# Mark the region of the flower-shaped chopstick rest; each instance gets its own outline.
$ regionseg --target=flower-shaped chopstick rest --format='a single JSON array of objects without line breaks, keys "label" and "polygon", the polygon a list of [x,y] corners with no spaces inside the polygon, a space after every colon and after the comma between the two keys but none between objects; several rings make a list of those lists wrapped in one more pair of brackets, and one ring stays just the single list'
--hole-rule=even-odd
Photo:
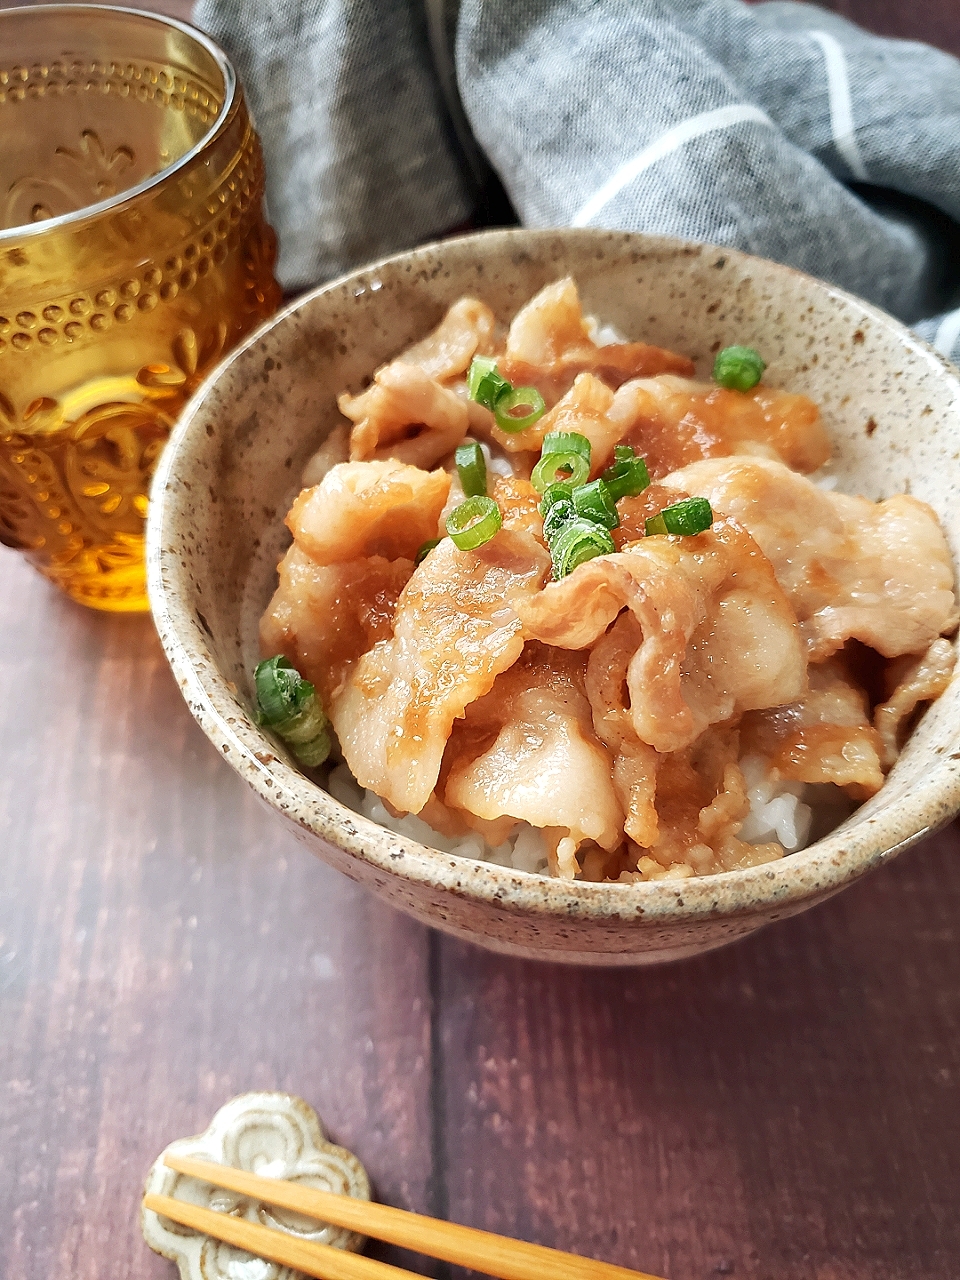
[{"label": "flower-shaped chopstick rest", "polygon": [[[302,1099],[288,1094],[266,1092],[239,1095],[220,1109],[204,1133],[172,1142],[166,1151],[213,1161],[266,1176],[292,1180],[333,1192],[370,1199],[370,1185],[364,1168],[352,1153],[327,1141],[318,1115]],[[267,1262],[143,1209],[142,1231],[149,1248],[177,1263],[182,1280],[299,1280],[299,1274],[272,1262]],[[167,1167],[161,1154],[147,1177],[145,1190],[231,1214],[306,1239],[359,1252],[365,1241],[361,1236],[187,1177]]]}]

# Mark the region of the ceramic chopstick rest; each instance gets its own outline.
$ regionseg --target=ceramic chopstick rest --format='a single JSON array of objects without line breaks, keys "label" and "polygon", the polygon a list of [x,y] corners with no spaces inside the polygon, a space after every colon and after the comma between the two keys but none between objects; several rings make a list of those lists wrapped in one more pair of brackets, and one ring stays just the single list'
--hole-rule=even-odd
[{"label": "ceramic chopstick rest", "polygon": [[[267,1176],[299,1181],[311,1186],[364,1199],[370,1199],[369,1178],[354,1154],[328,1141],[316,1112],[298,1096],[275,1092],[242,1094],[221,1107],[204,1133],[172,1142],[166,1151],[212,1161]],[[151,1249],[176,1263],[182,1280],[297,1280],[298,1274],[274,1263],[267,1262],[142,1209],[141,1222],[144,1239]],[[364,1237],[187,1177],[165,1166],[162,1153],[148,1174],[144,1191],[184,1200],[311,1240],[357,1252],[364,1246]]]}]

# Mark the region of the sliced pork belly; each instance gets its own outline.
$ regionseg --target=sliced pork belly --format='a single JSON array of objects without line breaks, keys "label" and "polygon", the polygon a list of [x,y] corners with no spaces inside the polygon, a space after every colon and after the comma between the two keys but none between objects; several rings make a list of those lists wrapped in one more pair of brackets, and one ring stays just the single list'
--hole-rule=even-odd
[{"label": "sliced pork belly", "polygon": [[615,394],[605,416],[621,440],[629,444],[645,457],[651,476],[658,479],[701,458],[746,454],[773,457],[802,472],[814,471],[828,460],[832,451],[816,405],[806,397],[759,385],[747,394],[670,375],[625,382]]},{"label": "sliced pork belly", "polygon": [[558,873],[571,879],[577,873],[576,849],[587,840],[611,851],[622,841],[623,813],[611,777],[611,758],[594,731],[590,703],[583,688],[586,656],[533,643],[527,645],[517,662],[497,677],[489,693],[468,706],[463,720],[456,723],[447,748],[444,804],[491,822],[505,816],[556,832]]},{"label": "sliced pork belly", "polygon": [[399,597],[415,567],[411,559],[388,560],[378,556],[321,566],[294,544],[279,565],[279,585],[260,623],[261,651],[266,654],[283,654],[317,687],[326,708],[339,694],[352,668],[363,653],[392,635],[394,614]]},{"label": "sliced pork belly", "polygon": [[716,511],[727,514],[749,531],[769,559],[797,614],[811,661],[819,661],[837,651],[848,639],[856,638],[888,658],[924,652],[937,637],[953,630],[958,620],[950,553],[934,512],[928,505],[904,494],[875,503],[861,497],[825,491],[779,462],[764,459],[729,458],[703,460],[663,478],[664,486],[707,497]]},{"label": "sliced pork belly", "polygon": [[285,520],[299,547],[321,565],[376,555],[391,559],[402,558],[413,559],[422,543],[437,536],[438,521],[450,488],[450,476],[442,470],[430,472],[392,460],[337,464],[327,472],[320,484],[300,493]]},{"label": "sliced pork belly", "polygon": [[522,530],[543,541],[543,519],[539,511],[540,495],[528,480],[515,477],[503,477],[496,480],[492,493],[502,513],[503,528]]},{"label": "sliced pork belly", "polygon": [[918,657],[907,655],[892,662],[887,673],[887,700],[875,708],[874,723],[882,743],[882,758],[885,769],[892,767],[898,757],[906,730],[917,707],[938,698],[948,686],[957,662],[953,644],[942,638],[934,641],[926,652]]},{"label": "sliced pork belly", "polygon": [[784,706],[749,712],[740,725],[742,754],[761,756],[768,762],[774,777],[810,783],[832,783],[846,789],[854,798],[863,799],[879,790],[884,778],[880,736],[871,723],[869,700],[849,668],[842,653],[808,668],[809,689],[802,699]]},{"label": "sliced pork belly", "polygon": [[612,759],[613,784],[624,812],[624,831],[639,846],[647,847],[655,843],[658,835],[658,817],[655,804],[657,769],[660,755],[638,736],[631,713],[628,680],[629,667],[644,639],[640,624],[631,612],[625,610],[613,625],[595,644],[589,654],[586,670],[585,689],[591,708],[596,733],[609,749]]},{"label": "sliced pork belly", "polygon": [[598,346],[593,340],[583,314],[576,285],[572,279],[566,278],[546,286],[516,314],[508,332],[505,354],[498,364],[501,373],[515,386],[537,386],[548,405],[552,405],[569,390],[578,373],[591,372],[613,387],[629,378],[667,372],[691,375],[694,363],[684,356],[642,343],[620,343]]},{"label": "sliced pork belly", "polygon": [[648,849],[638,851],[637,872],[644,879],[711,874],[765,863],[783,856],[783,848],[776,842],[753,845],[740,840],[738,834],[750,808],[745,781],[738,764],[739,734],[729,726],[711,727],[686,749],[660,758],[657,780],[658,837]]},{"label": "sliced pork belly", "polygon": [[[479,406],[471,407],[462,380],[474,356],[492,352],[495,319],[489,307],[474,299],[462,298],[449,309],[442,321],[430,335],[375,372],[373,384],[359,395],[343,394],[337,399],[340,410],[354,425],[350,433],[350,459],[392,458],[426,468],[433,466],[461,442],[471,424],[490,429],[491,416]],[[461,378],[458,386],[443,385]]]},{"label": "sliced pork belly", "polygon": [[806,661],[793,612],[768,562],[750,537],[728,520],[695,537],[651,537],[627,546],[622,552],[594,558],[519,607],[526,637],[575,650],[594,645],[625,606],[631,610],[640,626],[642,641],[627,669],[632,721],[638,738],[661,752],[677,751],[691,744],[709,726],[751,709],[794,700],[805,688]]},{"label": "sliced pork belly", "polygon": [[435,788],[445,746],[454,721],[469,704],[489,691],[496,677],[519,657],[524,641],[517,607],[539,591],[549,570],[549,555],[530,534],[505,529],[477,551],[461,552],[447,538],[422,561],[398,601],[392,639],[382,641],[361,658],[342,693],[329,710],[346,762],[361,785],[370,788],[402,812],[419,813]]},{"label": "sliced pork belly", "polygon": [[590,440],[592,472],[597,473],[611,460],[614,446],[620,439],[621,427],[611,422],[606,415],[614,400],[614,392],[603,382],[591,373],[578,374],[569,391],[532,426],[521,432],[508,433],[494,427],[493,438],[508,454],[534,450],[534,461],[538,458],[544,437],[550,432],[578,432]]},{"label": "sliced pork belly", "polygon": [[460,443],[467,432],[469,419],[467,407],[454,391],[443,386],[418,366],[397,361],[378,371],[372,386],[357,396],[341,395],[338,400],[340,411],[355,424],[350,434],[350,458],[355,461],[387,457],[425,468],[432,466]]},{"label": "sliced pork belly", "polygon": [[410,347],[394,360],[393,364],[415,365],[430,377],[443,383],[465,375],[475,355],[489,355],[493,353],[496,323],[494,314],[487,305],[475,299],[463,297],[451,306],[435,330],[423,340]]}]

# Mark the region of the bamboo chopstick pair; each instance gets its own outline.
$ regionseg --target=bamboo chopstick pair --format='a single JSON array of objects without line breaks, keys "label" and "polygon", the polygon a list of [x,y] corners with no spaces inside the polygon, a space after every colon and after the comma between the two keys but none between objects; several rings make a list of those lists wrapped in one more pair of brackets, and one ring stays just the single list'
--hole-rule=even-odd
[{"label": "bamboo chopstick pair", "polygon": [[[368,1201],[318,1190],[298,1183],[265,1177],[211,1162],[166,1153],[163,1163],[177,1172],[337,1226],[505,1280],[659,1280],[651,1275]],[[146,1194],[143,1206],[173,1221],[320,1280],[419,1280],[412,1272],[346,1251],[311,1241],[166,1196]]]}]

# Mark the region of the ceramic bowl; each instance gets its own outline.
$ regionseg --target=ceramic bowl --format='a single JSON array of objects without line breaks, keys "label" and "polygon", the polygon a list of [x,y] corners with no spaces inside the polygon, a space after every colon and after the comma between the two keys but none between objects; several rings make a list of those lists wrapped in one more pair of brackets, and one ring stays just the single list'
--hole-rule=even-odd
[{"label": "ceramic bowl", "polygon": [[257,331],[199,390],[175,431],[156,476],[147,542],[151,598],[160,637],[192,713],[226,760],[319,857],[417,919],[479,945],[518,956],[599,965],[649,964],[700,953],[820,902],[949,820],[960,808],[960,682],[956,678],[923,719],[881,791],[830,836],[776,863],[698,879],[625,885],[567,882],[434,852],[356,815],[303,775],[251,718],[251,673],[258,659],[257,623],[275,585],[275,566],[289,538],[283,523],[305,463],[337,420],[336,392],[360,389],[376,367],[428,332],[455,298],[476,294],[505,321],[544,284],[567,273],[577,278],[586,308],[630,337],[688,353],[706,377],[718,347],[737,342],[760,347],[769,363],[765,381],[815,398],[834,441],[840,487],[878,499],[906,489],[936,508],[955,556],[960,546],[960,379],[956,370],[892,318],[850,295],[780,265],[735,252],[645,235],[582,230],[487,232],[420,248],[367,268],[306,294]]}]

